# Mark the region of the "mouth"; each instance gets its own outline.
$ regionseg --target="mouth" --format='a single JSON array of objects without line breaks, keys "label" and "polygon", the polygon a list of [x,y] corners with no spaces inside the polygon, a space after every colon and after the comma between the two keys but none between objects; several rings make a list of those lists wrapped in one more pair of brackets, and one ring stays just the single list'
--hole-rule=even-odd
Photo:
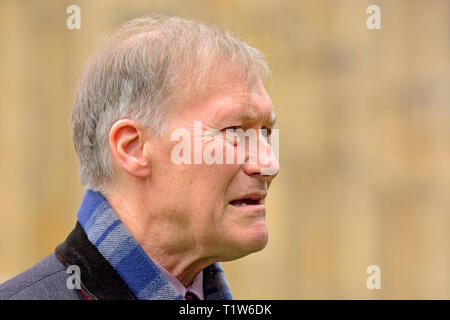
[{"label": "mouth", "polygon": [[245,195],[239,197],[239,198],[233,200],[228,203],[230,206],[241,209],[250,210],[259,210],[257,211],[265,210],[265,205],[264,200],[266,196],[266,193],[253,193]]},{"label": "mouth", "polygon": [[234,200],[229,203],[231,205],[237,207],[249,206],[254,205],[258,205],[262,204],[262,199],[254,198],[244,198],[242,199]]}]

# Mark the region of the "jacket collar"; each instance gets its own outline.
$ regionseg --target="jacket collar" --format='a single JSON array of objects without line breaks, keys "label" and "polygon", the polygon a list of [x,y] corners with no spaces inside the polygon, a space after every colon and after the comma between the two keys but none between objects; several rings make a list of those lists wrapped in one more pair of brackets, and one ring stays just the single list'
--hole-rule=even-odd
[{"label": "jacket collar", "polygon": [[[134,238],[130,235],[104,197],[99,193],[88,190],[78,213],[79,222],[64,243],[57,247],[55,251],[58,257],[65,266],[76,265],[80,267],[81,279],[81,287],[80,291],[86,299],[184,299],[170,282],[165,278],[152,261],[135,242]],[[205,300],[213,300],[232,299],[224,273],[220,263],[214,263],[203,270],[203,283]],[[148,278],[147,288],[143,293],[136,290],[136,273],[143,278]],[[105,239],[117,244],[126,239],[119,251],[112,251],[108,249]],[[118,227],[122,231],[118,233],[126,236],[121,239],[116,233],[106,232]],[[121,256],[128,255],[128,260],[122,258],[120,262],[114,260]],[[142,261],[147,268],[142,269]],[[134,249],[130,250],[131,243]],[[135,272],[130,274],[130,270]]]},{"label": "jacket collar", "polygon": [[72,265],[76,265],[80,268],[81,284],[80,292],[85,300],[132,300],[136,299],[120,276],[116,272],[112,266],[108,262],[88,239],[87,236],[79,222],[77,222],[74,229],[63,243],[56,247],[55,253],[58,258],[63,264],[67,268]]}]

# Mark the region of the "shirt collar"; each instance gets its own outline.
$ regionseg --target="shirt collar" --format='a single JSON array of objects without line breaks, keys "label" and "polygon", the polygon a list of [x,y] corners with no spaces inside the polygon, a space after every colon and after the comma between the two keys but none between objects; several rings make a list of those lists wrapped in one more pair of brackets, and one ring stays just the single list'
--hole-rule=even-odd
[{"label": "shirt collar", "polygon": [[200,300],[204,300],[203,281],[203,271],[200,271],[196,276],[191,284],[186,288],[179,280],[163,267],[155,262],[154,263],[165,277],[180,293],[184,297],[188,291],[194,293]]},{"label": "shirt collar", "polygon": [[[120,220],[115,212],[104,197],[99,193],[88,189],[78,212],[78,220],[86,233],[89,240],[99,251],[118,273],[133,293],[139,299],[147,299],[164,300],[183,299],[186,288],[179,290],[172,279],[167,275],[171,275],[176,280],[170,273],[166,274],[148,256],[136,241]],[[197,277],[189,289],[200,297],[199,291],[203,293],[206,300],[227,299],[232,299],[230,291],[222,268],[219,262],[206,267]]]}]

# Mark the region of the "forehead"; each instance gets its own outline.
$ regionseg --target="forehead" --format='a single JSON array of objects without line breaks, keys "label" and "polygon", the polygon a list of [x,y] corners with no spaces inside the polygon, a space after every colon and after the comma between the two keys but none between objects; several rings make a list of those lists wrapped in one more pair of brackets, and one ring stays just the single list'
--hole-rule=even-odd
[{"label": "forehead", "polygon": [[272,102],[263,86],[261,80],[249,90],[247,85],[237,83],[226,85],[217,86],[204,97],[201,100],[191,101],[189,99],[173,112],[168,124],[169,133],[174,129],[182,127],[193,129],[193,125],[195,121],[203,121],[207,126],[219,129],[225,126],[244,125],[258,123],[273,127],[276,118]]},{"label": "forehead", "polygon": [[216,120],[232,117],[233,118],[239,118],[250,121],[256,121],[261,118],[267,119],[268,121],[275,122],[275,114],[272,102],[260,80],[251,89],[249,89],[244,85],[235,84],[221,88],[207,100],[207,109],[206,111],[214,116]]}]

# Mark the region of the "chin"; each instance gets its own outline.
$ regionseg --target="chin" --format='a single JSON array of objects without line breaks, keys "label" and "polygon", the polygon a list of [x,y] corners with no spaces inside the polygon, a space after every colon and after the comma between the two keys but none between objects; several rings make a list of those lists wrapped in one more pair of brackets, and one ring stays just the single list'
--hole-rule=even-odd
[{"label": "chin", "polygon": [[262,230],[253,230],[249,235],[251,239],[250,238],[249,245],[249,250],[251,250],[252,251],[248,253],[256,252],[261,250],[264,249],[267,244],[268,240],[268,231],[265,225],[260,229]]},{"label": "chin", "polygon": [[227,260],[234,260],[245,256],[249,254],[257,252],[265,248],[268,241],[268,231],[265,224],[261,224],[252,228],[251,230],[243,230],[238,237],[235,238],[232,244],[229,248],[233,248],[232,252]]}]

